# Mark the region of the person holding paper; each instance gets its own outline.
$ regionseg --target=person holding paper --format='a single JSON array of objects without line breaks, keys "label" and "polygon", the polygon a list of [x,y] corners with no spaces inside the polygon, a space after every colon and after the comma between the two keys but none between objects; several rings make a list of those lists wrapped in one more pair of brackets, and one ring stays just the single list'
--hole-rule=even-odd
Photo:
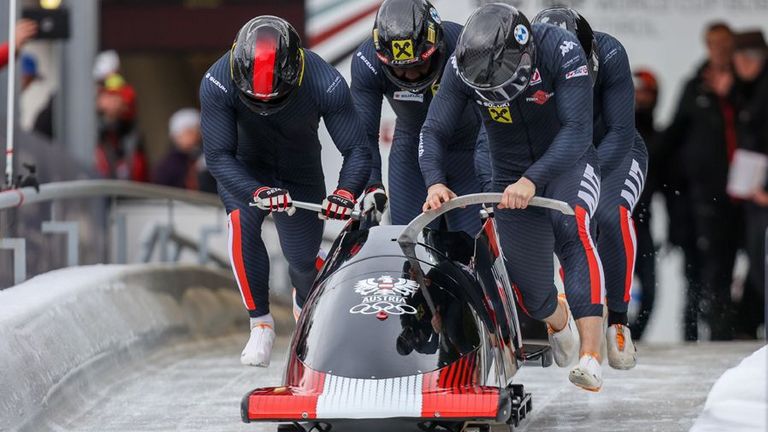
[{"label": "person holding paper", "polygon": [[[748,276],[743,297],[738,307],[740,317],[736,329],[738,337],[756,338],[759,325],[765,322],[765,254],[766,230],[768,230],[768,69],[765,64],[768,57],[768,46],[760,30],[738,33],[735,38],[734,70],[741,83],[736,87],[738,149],[736,156],[745,160],[745,164],[753,167],[747,175],[752,179],[752,190],[745,198],[744,211],[746,232],[745,245],[750,264]],[[732,171],[738,169],[732,164]]]}]

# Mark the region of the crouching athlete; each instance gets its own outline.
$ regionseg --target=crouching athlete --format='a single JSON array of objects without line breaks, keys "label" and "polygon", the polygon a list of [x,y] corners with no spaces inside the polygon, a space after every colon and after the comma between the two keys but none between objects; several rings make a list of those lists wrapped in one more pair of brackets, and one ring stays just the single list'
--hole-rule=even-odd
[{"label": "crouching athlete", "polygon": [[[449,56],[453,51],[462,28],[458,23],[442,22],[436,9],[427,0],[386,0],[377,13],[372,38],[361,45],[352,60],[352,95],[372,150],[372,172],[367,190],[383,193],[381,163],[378,147],[382,101],[385,96],[397,117],[392,148],[389,157],[390,220],[394,225],[404,225],[420,214],[427,192],[418,164],[419,134],[429,107],[439,87],[439,81]],[[445,159],[441,163],[447,168],[445,181],[459,195],[480,192],[480,185],[475,175],[473,158],[475,141],[485,136],[481,132],[481,123],[472,103],[468,101],[449,140]],[[471,206],[445,215],[448,229],[475,235],[481,228],[478,206]],[[367,206],[374,206],[373,194],[367,193]]]},{"label": "crouching athlete", "polygon": [[[498,209],[525,209],[534,195],[565,201],[574,208],[575,217],[534,208],[523,211],[499,210],[495,216],[509,275],[523,311],[534,318],[546,322],[556,363],[562,368],[581,358],[570,372],[569,378],[576,386],[595,391],[601,389],[602,379],[599,351],[602,339],[603,283],[601,264],[590,233],[590,220],[594,216],[600,193],[600,177],[596,152],[592,144],[592,84],[588,74],[586,57],[575,37],[562,28],[541,24],[531,26],[526,17],[511,5],[495,3],[480,7],[469,19],[459,39],[452,64],[444,73],[440,90],[430,109],[422,130],[423,152],[419,161],[430,192],[424,209],[438,208],[452,196],[444,182],[443,168],[437,163],[467,100],[473,101],[483,118],[492,162],[491,190],[504,193]],[[553,250],[565,269],[568,303],[558,297],[553,278]]]},{"label": "crouching athlete", "polygon": [[587,56],[590,75],[594,82],[593,123],[593,141],[597,151],[602,180],[600,199],[595,217],[597,236],[597,247],[600,253],[604,270],[607,307],[606,351],[609,365],[616,369],[630,369],[636,365],[636,351],[628,324],[627,314],[636,256],[636,235],[632,213],[644,187],[648,157],[646,145],[635,128],[634,82],[627,54],[622,44],[610,35],[592,30],[586,19],[573,9],[562,7],[554,7],[542,11],[534,18],[534,22],[545,23],[566,28],[578,38]]},{"label": "crouching athlete", "polygon": [[[292,199],[322,203],[325,218],[344,219],[349,217],[370,173],[370,153],[351,99],[347,84],[337,71],[314,53],[301,47],[300,39],[293,27],[281,18],[260,15],[241,28],[230,51],[213,64],[203,77],[200,90],[203,145],[207,165],[217,181],[219,194],[228,214],[230,255],[233,271],[251,320],[251,335],[241,355],[242,364],[268,367],[275,334],[268,298],[269,262],[267,251],[261,237],[261,226],[266,216],[272,211],[293,287],[295,313],[300,311],[316,275],[315,262],[321,243],[324,223],[315,213],[292,208]],[[326,196],[318,129],[320,117],[324,120],[331,137],[344,158],[337,190]]]}]

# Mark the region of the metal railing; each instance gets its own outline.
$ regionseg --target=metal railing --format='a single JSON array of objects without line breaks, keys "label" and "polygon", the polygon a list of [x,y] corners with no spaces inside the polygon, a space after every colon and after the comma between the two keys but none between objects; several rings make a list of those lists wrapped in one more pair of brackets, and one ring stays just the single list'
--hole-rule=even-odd
[{"label": "metal railing", "polygon": [[67,199],[95,197],[116,197],[150,199],[165,199],[199,205],[221,207],[221,203],[218,197],[213,194],[186,190],[170,187],[118,180],[77,180],[73,181],[50,183],[41,185],[39,193],[32,187],[17,189],[0,192],[0,210],[25,206],[35,203]]},{"label": "metal railing", "polygon": [[[211,235],[224,233],[224,226],[202,226],[196,239],[179,233],[174,229],[173,214],[173,202],[181,202],[195,206],[223,208],[218,195],[163,186],[117,180],[78,180],[43,184],[38,191],[31,187],[7,190],[0,193],[0,212],[45,203],[51,203],[51,220],[43,221],[39,231],[43,233],[57,233],[66,236],[67,267],[79,265],[79,223],[75,221],[60,220],[57,203],[63,200],[94,198],[108,199],[113,209],[118,199],[161,200],[166,203],[168,210],[167,220],[156,220],[141,243],[140,262],[148,262],[156,255],[163,261],[178,261],[182,250],[190,250],[198,254],[198,264],[204,265],[210,262],[222,267],[229,267],[228,258],[214,254],[208,244]],[[26,280],[27,247],[25,238],[9,236],[7,232],[0,232],[0,250],[6,249],[13,252],[14,285]],[[115,227],[113,235],[109,236],[107,242],[116,247],[116,263],[127,263],[126,245],[128,240],[125,216],[119,217],[107,216]],[[327,235],[323,241],[333,241]],[[274,223],[271,219],[266,219],[268,224]]]}]

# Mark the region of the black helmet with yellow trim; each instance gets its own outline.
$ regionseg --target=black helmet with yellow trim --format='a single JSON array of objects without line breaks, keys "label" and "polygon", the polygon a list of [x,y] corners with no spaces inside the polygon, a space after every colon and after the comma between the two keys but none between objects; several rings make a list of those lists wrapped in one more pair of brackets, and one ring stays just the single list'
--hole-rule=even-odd
[{"label": "black helmet with yellow trim", "polygon": [[426,0],[386,0],[378,10],[373,31],[373,42],[385,76],[399,88],[413,92],[421,92],[436,82],[439,78],[446,60],[446,51],[440,16],[432,4]]}]

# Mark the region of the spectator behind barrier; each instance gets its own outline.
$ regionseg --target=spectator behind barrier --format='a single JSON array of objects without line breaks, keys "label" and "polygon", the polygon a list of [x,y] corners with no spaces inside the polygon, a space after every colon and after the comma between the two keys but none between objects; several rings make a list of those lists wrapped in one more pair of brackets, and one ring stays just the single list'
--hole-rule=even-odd
[{"label": "spectator behind barrier", "polygon": [[[18,54],[23,46],[37,34],[37,23],[34,21],[26,19],[22,19],[16,23],[15,34],[16,53]],[[5,68],[7,66],[10,48],[8,42],[0,43],[0,70]]]},{"label": "spectator behind barrier", "polygon": [[171,147],[166,155],[155,168],[153,174],[153,182],[158,184],[194,190],[198,190],[198,171],[197,167],[201,152],[200,112],[194,108],[185,108],[174,112],[169,121],[169,134],[171,142]]},{"label": "spectator behind barrier", "polygon": [[119,92],[124,100],[125,106],[121,115],[124,120],[129,121],[136,121],[136,96],[134,88],[128,83],[120,73],[120,59],[118,53],[112,49],[99,53],[95,59],[93,73],[95,81],[100,88],[104,87],[108,81],[116,79],[117,76],[121,81]]},{"label": "spectator behind barrier", "polygon": [[653,307],[655,297],[656,277],[656,249],[650,232],[651,210],[651,198],[655,191],[660,190],[661,168],[663,159],[659,157],[660,140],[654,124],[654,112],[658,99],[658,83],[656,77],[650,70],[640,69],[633,73],[635,89],[635,124],[647,147],[649,156],[647,180],[639,201],[634,211],[633,218],[635,222],[637,238],[637,254],[635,272],[640,281],[641,290],[632,289],[633,297],[639,291],[639,306],[634,320],[631,324],[631,333],[635,338],[640,339],[649,320]]},{"label": "spectator behind barrier", "polygon": [[143,148],[143,140],[135,122],[135,94],[125,81],[121,75],[114,73],[107,77],[98,89],[97,98],[97,110],[99,118],[98,143],[96,150],[96,169],[103,177],[108,178],[138,181],[148,181],[148,164]]},{"label": "spectator behind barrier", "polygon": [[[46,88],[45,79],[39,73],[37,58],[31,53],[25,52],[20,56],[21,71],[20,75],[22,98],[20,105],[20,122],[21,126],[24,130],[36,132],[52,140],[53,135],[53,117],[52,112],[54,103],[53,102],[54,97],[50,94],[50,90]],[[45,101],[42,105],[38,102]]]},{"label": "spectator behind barrier", "polygon": [[[750,156],[755,160],[768,160],[768,68],[765,63],[768,56],[768,47],[760,30],[737,33],[735,40],[734,69],[740,81],[734,92],[737,103],[737,114],[738,151]],[[749,260],[749,273],[745,284],[743,296],[737,306],[739,319],[736,330],[739,338],[755,339],[758,335],[758,327],[765,324],[765,235],[768,228],[768,162],[763,162],[765,167],[765,180],[756,187],[752,199],[744,201],[744,210],[746,234],[744,244]],[[753,176],[759,178],[761,172],[756,172]]]},{"label": "spectator behind barrier", "polygon": [[725,23],[715,23],[706,28],[705,37],[708,57],[685,86],[674,119],[666,132],[665,145],[671,152],[671,166],[683,172],[679,192],[683,199],[674,204],[671,215],[670,234],[675,236],[675,242],[682,246],[685,256],[688,285],[685,313],[685,340],[697,340],[699,336],[698,324],[700,316],[707,323],[713,340],[728,340],[732,338],[734,315],[730,292],[736,251],[742,233],[739,209],[729,198],[726,192],[729,162],[736,148],[736,114],[733,102],[729,96],[734,79],[731,59],[733,48],[733,34]]}]

